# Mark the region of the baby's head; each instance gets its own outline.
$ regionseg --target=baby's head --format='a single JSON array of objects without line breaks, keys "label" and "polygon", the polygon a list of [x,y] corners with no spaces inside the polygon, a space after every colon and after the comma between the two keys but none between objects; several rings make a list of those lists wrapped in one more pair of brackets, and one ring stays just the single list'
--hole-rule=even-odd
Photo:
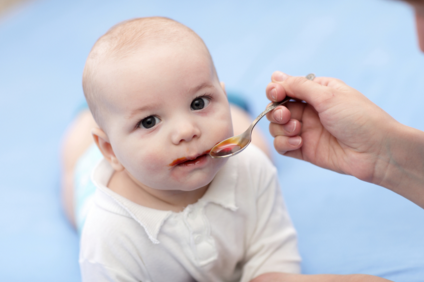
[{"label": "baby's head", "polygon": [[225,159],[212,159],[207,153],[216,143],[231,136],[233,132],[228,101],[225,92],[218,79],[215,68],[208,50],[201,38],[186,26],[167,18],[154,17],[130,20],[119,24],[111,29],[97,41],[88,57],[84,71],[83,80],[84,92],[91,111],[99,127],[93,130],[95,141],[105,157],[116,171],[123,171],[135,182],[155,189],[191,191],[204,186],[210,182],[225,162]]}]

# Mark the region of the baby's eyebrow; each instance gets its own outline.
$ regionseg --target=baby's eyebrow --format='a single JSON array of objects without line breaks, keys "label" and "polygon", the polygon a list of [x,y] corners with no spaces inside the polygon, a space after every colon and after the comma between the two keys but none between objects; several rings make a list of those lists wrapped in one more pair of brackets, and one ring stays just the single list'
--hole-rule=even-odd
[{"label": "baby's eyebrow", "polygon": [[[159,107],[161,105],[159,104],[147,104],[149,105],[144,105],[138,108],[133,110],[128,114],[127,119],[131,119],[136,115],[141,112],[151,110]],[[195,93],[202,89],[207,88],[214,88],[214,85],[209,82],[203,82],[197,86],[191,87],[188,89],[188,93]]]},{"label": "baby's eyebrow", "polygon": [[204,88],[213,88],[214,86],[208,82],[204,82],[194,87],[190,87],[188,90],[189,93],[195,93]]},{"label": "baby's eyebrow", "polygon": [[156,108],[160,105],[152,104],[148,104],[150,105],[144,105],[138,108],[133,110],[128,114],[127,119],[131,119],[136,115],[141,112],[151,110]]}]

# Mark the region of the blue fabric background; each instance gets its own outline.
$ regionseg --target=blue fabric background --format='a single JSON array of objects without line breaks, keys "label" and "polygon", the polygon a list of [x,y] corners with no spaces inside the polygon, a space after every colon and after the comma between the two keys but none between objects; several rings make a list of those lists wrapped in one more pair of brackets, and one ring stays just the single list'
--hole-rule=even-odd
[{"label": "blue fabric background", "polygon": [[[171,17],[191,27],[203,38],[210,49],[220,77],[230,90],[245,94],[256,116],[268,104],[264,92],[272,71],[281,70],[293,75],[305,75],[313,71],[317,76],[337,77],[359,90],[402,123],[424,130],[424,56],[418,51],[412,12],[406,5],[393,1],[374,0],[230,1],[117,1],[105,0],[75,1],[39,0],[23,5],[0,18],[0,281],[80,281],[78,266],[78,236],[66,221],[59,201],[59,146],[61,137],[82,99],[81,76],[85,60],[95,40],[117,22],[134,17],[158,15]],[[275,155],[285,199],[299,234],[299,245],[303,260],[303,273],[368,273],[399,281],[424,281],[424,210],[387,190],[295,160]],[[267,121],[263,119],[258,126],[267,131]]]}]

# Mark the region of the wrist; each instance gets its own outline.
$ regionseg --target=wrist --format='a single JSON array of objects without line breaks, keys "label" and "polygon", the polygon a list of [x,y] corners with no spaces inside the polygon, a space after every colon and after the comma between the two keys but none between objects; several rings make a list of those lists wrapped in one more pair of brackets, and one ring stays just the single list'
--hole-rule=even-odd
[{"label": "wrist", "polygon": [[386,129],[384,141],[381,147],[379,155],[376,164],[372,183],[385,187],[409,199],[424,208],[424,132],[404,125],[396,122]]}]

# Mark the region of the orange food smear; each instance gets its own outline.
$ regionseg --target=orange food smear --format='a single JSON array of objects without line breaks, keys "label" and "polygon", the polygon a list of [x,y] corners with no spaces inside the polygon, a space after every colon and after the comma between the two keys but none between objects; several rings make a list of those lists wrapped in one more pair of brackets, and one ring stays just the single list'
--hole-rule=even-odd
[{"label": "orange food smear", "polygon": [[[175,166],[185,162],[188,161],[192,160],[193,159],[188,159],[184,157],[182,158],[181,158],[174,160],[171,164],[170,162],[169,166]],[[198,158],[203,156],[209,154],[210,150],[206,150],[208,151],[203,152]]]}]

